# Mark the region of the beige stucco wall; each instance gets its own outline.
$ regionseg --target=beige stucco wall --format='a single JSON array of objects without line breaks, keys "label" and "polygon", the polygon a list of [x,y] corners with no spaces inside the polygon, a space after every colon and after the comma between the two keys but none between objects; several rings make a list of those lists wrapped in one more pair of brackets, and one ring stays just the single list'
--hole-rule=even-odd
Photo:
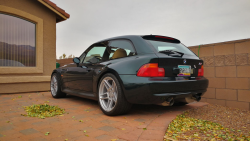
[{"label": "beige stucco wall", "polygon": [[3,93],[29,92],[32,91],[46,91],[50,89],[50,75],[53,69],[55,69],[56,65],[56,14],[36,0],[0,0],[0,5],[20,10],[27,13],[39,18],[43,20],[43,54],[41,58],[42,58],[43,62],[42,61],[43,67],[42,72],[26,73],[21,73],[17,72],[13,74],[6,74],[0,73],[0,81],[1,79],[0,88],[0,94]]},{"label": "beige stucco wall", "polygon": [[[209,85],[207,91],[202,98],[201,102],[202,101],[210,103],[215,104],[237,108],[243,109],[250,110],[250,39],[245,39],[241,40],[238,40],[219,43],[210,44],[202,45],[200,46],[199,55],[202,60],[204,60],[204,76],[209,79]],[[198,46],[189,47],[192,51],[198,55]]]}]

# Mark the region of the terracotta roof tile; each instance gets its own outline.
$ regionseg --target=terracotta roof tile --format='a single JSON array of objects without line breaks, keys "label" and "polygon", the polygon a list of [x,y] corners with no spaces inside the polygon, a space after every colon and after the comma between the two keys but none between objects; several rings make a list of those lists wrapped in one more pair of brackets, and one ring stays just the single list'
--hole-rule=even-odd
[{"label": "terracotta roof tile", "polygon": [[69,14],[64,11],[66,10],[64,10],[59,7],[54,3],[49,0],[41,0],[43,1],[52,7],[63,15],[67,18],[71,17],[70,16]]}]

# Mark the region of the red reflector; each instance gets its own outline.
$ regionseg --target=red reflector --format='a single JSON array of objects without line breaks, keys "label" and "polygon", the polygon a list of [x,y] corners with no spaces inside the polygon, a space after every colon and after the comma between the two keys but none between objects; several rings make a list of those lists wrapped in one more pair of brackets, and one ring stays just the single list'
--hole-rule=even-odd
[{"label": "red reflector", "polygon": [[174,40],[173,38],[161,36],[154,36],[157,38],[163,38],[167,39]]},{"label": "red reflector", "polygon": [[198,76],[203,76],[204,74],[204,69],[202,64],[201,69],[198,69]]},{"label": "red reflector", "polygon": [[164,68],[160,68],[158,67],[158,63],[148,63],[150,64],[146,64],[141,67],[138,71],[137,76],[144,77],[163,77],[165,76],[165,72]]}]

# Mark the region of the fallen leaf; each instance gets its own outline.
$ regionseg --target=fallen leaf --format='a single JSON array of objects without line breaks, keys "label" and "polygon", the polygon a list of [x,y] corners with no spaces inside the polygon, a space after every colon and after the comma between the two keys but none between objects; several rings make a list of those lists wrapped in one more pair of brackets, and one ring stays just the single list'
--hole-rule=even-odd
[{"label": "fallen leaf", "polygon": [[22,96],[18,96],[18,98],[22,98]]},{"label": "fallen leaf", "polygon": [[125,130],[125,128],[120,128],[123,130]]},{"label": "fallen leaf", "polygon": [[86,134],[85,136],[89,137],[90,136]]},{"label": "fallen leaf", "polygon": [[46,132],[45,134],[46,136],[50,134],[50,132]]},{"label": "fallen leaf", "polygon": [[143,130],[147,130],[147,128],[143,128]]},{"label": "fallen leaf", "polygon": [[82,131],[85,133],[88,131],[86,130]]}]

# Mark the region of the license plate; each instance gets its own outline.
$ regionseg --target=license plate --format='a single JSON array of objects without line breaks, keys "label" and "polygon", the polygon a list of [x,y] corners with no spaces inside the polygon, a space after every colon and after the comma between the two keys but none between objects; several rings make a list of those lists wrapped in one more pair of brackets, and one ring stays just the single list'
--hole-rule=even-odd
[{"label": "license plate", "polygon": [[190,76],[191,74],[191,66],[187,65],[178,65],[179,70],[179,74],[176,76]]}]

